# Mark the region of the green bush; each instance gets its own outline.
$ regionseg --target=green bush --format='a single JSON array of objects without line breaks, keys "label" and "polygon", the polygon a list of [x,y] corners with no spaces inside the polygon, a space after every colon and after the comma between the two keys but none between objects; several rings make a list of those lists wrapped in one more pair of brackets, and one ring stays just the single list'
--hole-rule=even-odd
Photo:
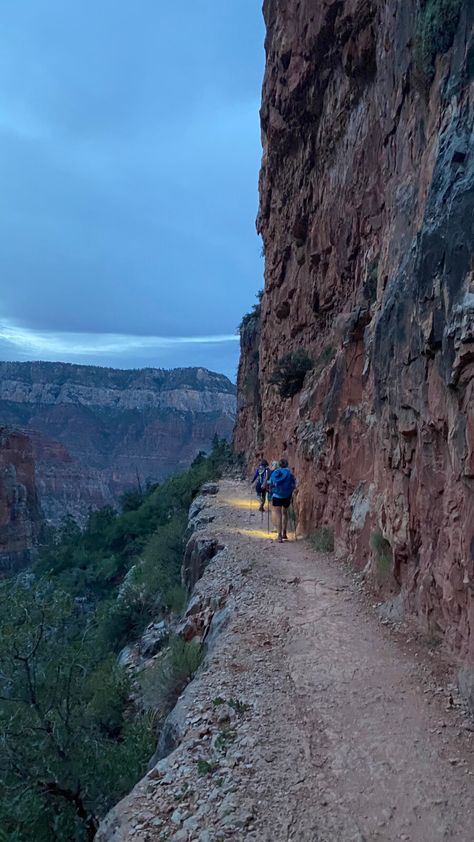
[{"label": "green bush", "polygon": [[310,537],[311,542],[315,550],[319,552],[334,552],[334,536],[333,529],[327,526],[317,527]]},{"label": "green bush", "polygon": [[313,362],[305,351],[301,350],[287,354],[279,360],[274,370],[269,382],[277,386],[280,397],[285,398],[290,398],[297,394],[301,389],[307,372],[313,368]]},{"label": "green bush", "polygon": [[139,716],[131,723],[128,718],[130,688],[125,674],[116,668],[116,659],[107,655],[99,644],[95,619],[82,611],[74,599],[43,581],[25,585],[12,581],[0,585],[0,741],[2,748],[0,760],[0,815],[7,838],[45,842],[93,839],[100,817],[123,796],[143,773],[154,746],[154,736],[150,718]]},{"label": "green bush", "polygon": [[202,662],[203,654],[201,645],[194,642],[185,642],[181,637],[176,637],[172,640],[168,650],[156,665],[146,670],[142,675],[141,681],[142,685],[144,702],[147,708],[155,710],[163,716],[169,712],[186,686],[192,678]]},{"label": "green bush", "polygon": [[260,318],[261,312],[261,303],[263,296],[264,291],[260,290],[257,294],[258,303],[253,305],[251,310],[242,317],[238,330],[240,332],[248,326],[252,321],[256,321]]},{"label": "green bush", "polygon": [[435,74],[436,55],[445,53],[451,47],[458,24],[463,0],[420,0],[417,12],[415,36],[415,62],[417,70],[426,86],[430,86]]},{"label": "green bush", "polygon": [[371,542],[372,547],[376,559],[379,572],[382,575],[387,575],[390,571],[392,563],[392,551],[390,543],[384,536],[380,529],[372,533]]}]

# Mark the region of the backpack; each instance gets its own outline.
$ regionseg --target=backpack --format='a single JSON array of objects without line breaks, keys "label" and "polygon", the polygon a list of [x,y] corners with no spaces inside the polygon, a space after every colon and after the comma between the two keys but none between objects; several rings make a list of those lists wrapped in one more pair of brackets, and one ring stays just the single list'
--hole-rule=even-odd
[{"label": "backpack", "polygon": [[272,491],[274,496],[284,498],[291,497],[296,484],[294,476],[288,468],[278,468],[272,475]]}]

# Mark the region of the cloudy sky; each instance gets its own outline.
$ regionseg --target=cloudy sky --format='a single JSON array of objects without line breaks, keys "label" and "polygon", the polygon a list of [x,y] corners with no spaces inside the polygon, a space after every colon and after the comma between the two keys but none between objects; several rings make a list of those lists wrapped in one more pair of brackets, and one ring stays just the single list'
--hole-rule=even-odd
[{"label": "cloudy sky", "polygon": [[124,367],[202,365],[234,376],[239,351],[234,329],[261,287],[263,268],[255,226],[260,145],[258,113],[263,63],[263,28],[259,0],[135,0],[34,0],[1,4],[0,19],[2,47],[0,54],[0,246],[2,281],[0,287],[0,359],[53,359]]}]

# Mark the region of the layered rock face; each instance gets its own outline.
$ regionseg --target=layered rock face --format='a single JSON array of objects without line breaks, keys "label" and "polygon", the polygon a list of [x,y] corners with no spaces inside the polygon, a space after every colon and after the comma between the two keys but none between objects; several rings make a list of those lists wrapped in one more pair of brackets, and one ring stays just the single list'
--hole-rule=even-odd
[{"label": "layered rock face", "polygon": [[6,363],[0,363],[0,420],[23,430],[32,438],[38,492],[46,519],[57,524],[68,511],[81,522],[89,509],[115,503],[123,491],[149,481],[159,481],[178,469],[187,467],[200,450],[209,450],[214,435],[230,437],[235,415],[235,388],[226,377],[198,368],[167,371],[155,369],[126,371],[58,363]]},{"label": "layered rock face", "polygon": [[[253,455],[264,447],[267,460],[284,453],[296,471],[299,484],[298,504],[301,530],[308,532],[324,524],[334,528],[337,548],[350,554],[356,566],[365,567],[379,586],[402,594],[405,607],[416,613],[430,634],[442,636],[451,650],[474,659],[474,139],[474,3],[444,4],[426,0],[331,0],[316,4],[306,0],[265,0],[267,58],[261,114],[263,145],[258,226],[267,256],[260,331],[253,330],[253,345],[244,335],[239,380],[239,410],[235,435],[236,448]],[[313,365],[298,395],[284,400],[270,382],[277,359],[300,349],[309,354]],[[247,401],[249,354],[259,354],[258,387]],[[440,40],[430,42],[423,28],[429,14],[433,16]],[[447,6],[460,11],[447,18]]]},{"label": "layered rock face", "polygon": [[32,442],[26,435],[1,427],[0,432],[0,576],[14,573],[29,563],[35,548],[41,523],[41,518],[35,484],[35,469]]}]

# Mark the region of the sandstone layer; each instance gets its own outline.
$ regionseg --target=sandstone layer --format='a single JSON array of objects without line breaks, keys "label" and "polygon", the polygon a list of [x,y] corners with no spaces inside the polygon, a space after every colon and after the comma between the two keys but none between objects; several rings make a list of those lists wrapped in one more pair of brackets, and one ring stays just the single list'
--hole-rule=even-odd
[{"label": "sandstone layer", "polygon": [[0,428],[0,576],[13,573],[30,563],[37,542],[41,521],[35,483],[35,467],[31,440],[23,434],[6,428]]},{"label": "sandstone layer", "polygon": [[45,517],[56,525],[67,512],[82,521],[89,509],[115,503],[124,491],[139,484],[159,481],[175,471],[187,467],[200,450],[209,450],[214,435],[230,438],[235,414],[235,388],[226,377],[198,368],[166,370],[154,369],[128,371],[55,363],[5,363],[0,363],[0,421],[25,431],[32,438],[38,491]]},{"label": "sandstone layer", "polygon": [[[297,472],[300,530],[308,533],[324,524],[335,531],[336,545],[381,588],[396,593],[432,636],[443,638],[451,650],[474,661],[474,131],[474,3],[462,2],[456,28],[427,73],[422,38],[422,15],[450,5],[404,0],[335,0],[315,4],[306,0],[265,0],[266,63],[261,114],[263,146],[258,224],[265,251],[265,282],[260,324],[243,330],[235,447],[253,457],[264,448],[267,460],[285,454]],[[284,400],[270,381],[277,358],[300,349],[309,355],[313,364],[299,394]],[[249,370],[258,361],[257,386],[249,385]]]}]

